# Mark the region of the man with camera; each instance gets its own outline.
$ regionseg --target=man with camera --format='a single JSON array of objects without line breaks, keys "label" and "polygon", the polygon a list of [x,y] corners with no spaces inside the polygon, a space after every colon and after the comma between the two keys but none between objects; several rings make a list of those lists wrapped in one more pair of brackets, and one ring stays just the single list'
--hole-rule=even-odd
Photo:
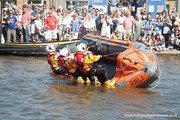
[{"label": "man with camera", "polygon": [[12,34],[13,37],[13,42],[16,42],[16,28],[15,27],[18,23],[17,19],[13,14],[13,12],[11,8],[9,11],[9,16],[7,18],[8,27],[7,36],[7,43],[11,43],[11,38],[10,40]]}]

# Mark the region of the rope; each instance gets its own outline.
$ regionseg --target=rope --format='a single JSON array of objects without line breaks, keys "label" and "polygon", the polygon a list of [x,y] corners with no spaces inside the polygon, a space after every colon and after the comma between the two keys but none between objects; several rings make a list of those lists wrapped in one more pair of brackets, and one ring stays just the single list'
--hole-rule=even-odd
[{"label": "rope", "polygon": [[110,56],[119,54],[120,53],[122,52],[118,52],[116,53],[109,54],[105,55],[102,55],[102,57]]},{"label": "rope", "polygon": [[180,88],[180,85],[176,85],[178,84],[174,82],[169,79],[164,77],[165,78],[162,78],[161,69],[160,72],[160,76],[157,78],[160,80],[158,80],[156,85],[148,89],[153,89],[157,87],[158,86],[161,79],[161,78],[166,80],[176,86]]},{"label": "rope", "polygon": [[171,83],[178,87],[180,87],[180,85],[176,85],[178,84],[166,78],[162,78],[165,79]]},{"label": "rope", "polygon": [[116,68],[117,71],[124,71],[122,70],[128,67],[128,66],[133,64],[134,63],[129,63],[129,64],[121,69]]},{"label": "rope", "polygon": [[[102,57],[115,55],[122,53],[123,52],[117,52],[115,53],[103,55],[102,56]],[[133,53],[134,52],[139,50],[136,49],[132,51],[131,52],[126,54],[123,58],[124,60],[124,57],[128,55],[129,54]]]},{"label": "rope", "polygon": [[[130,65],[135,64],[133,65],[140,64],[141,64],[148,67],[145,68],[148,68],[149,66],[143,63],[137,62],[133,62],[129,64],[128,65],[121,69],[116,68],[117,71],[121,71],[126,68]],[[133,70],[128,72],[131,72],[136,71],[134,72],[138,71],[143,70],[142,69],[138,70]]]},{"label": "rope", "polygon": [[[136,50],[133,50],[125,55],[123,57],[121,62],[122,66],[123,67],[121,68],[125,68],[123,66],[123,61],[125,57],[129,55],[138,50],[139,49],[134,49]],[[122,70],[122,74],[121,72],[120,79],[123,72],[124,72],[123,69]],[[133,64],[131,60],[130,62]],[[128,67],[130,65],[129,63]],[[126,67],[126,66],[125,65],[125,67]]]},{"label": "rope", "polygon": [[150,90],[154,89],[158,86],[161,79],[161,70],[159,69],[160,70],[160,74],[158,78],[157,85],[156,83],[153,87],[147,88]]},{"label": "rope", "polygon": [[[138,49],[140,46],[136,49],[131,51],[125,55],[124,56],[122,59],[121,63],[123,63],[124,57],[133,53],[134,52],[140,50]],[[122,69],[117,69],[116,67],[116,70],[118,70],[122,71],[120,77],[119,77],[120,79],[123,72],[123,69],[124,69],[130,65],[133,64],[135,64],[130,60],[131,63],[124,67],[122,67]],[[114,82],[116,83],[119,79],[118,79]],[[134,72],[136,71],[131,71]],[[120,86],[119,83],[118,85]],[[122,66],[123,66],[123,65],[122,64]]]},{"label": "rope", "polygon": [[[160,80],[158,80],[156,85],[150,88],[147,89],[151,90],[155,88],[158,86],[161,79],[161,73],[158,79]],[[178,85],[176,85],[178,84],[166,78],[162,78],[168,81],[174,85],[180,88],[180,86]]]}]

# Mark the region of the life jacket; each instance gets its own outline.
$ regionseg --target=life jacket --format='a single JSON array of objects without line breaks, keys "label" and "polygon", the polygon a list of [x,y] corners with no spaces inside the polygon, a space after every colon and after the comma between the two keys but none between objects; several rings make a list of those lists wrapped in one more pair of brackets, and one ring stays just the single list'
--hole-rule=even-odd
[{"label": "life jacket", "polygon": [[70,74],[74,73],[76,70],[77,69],[73,67],[69,68],[68,69],[66,61],[69,63],[67,64],[71,64],[69,62],[70,59],[74,59],[74,57],[70,55],[69,56],[61,57],[59,55],[58,60],[58,61],[62,68],[63,68]]},{"label": "life jacket", "polygon": [[56,59],[55,57],[52,61],[51,57],[53,56],[56,57],[54,56],[58,54],[58,52],[48,52],[48,56],[47,59],[48,63],[51,67],[52,70],[55,71],[55,67],[58,67],[56,66],[52,66],[53,60]]},{"label": "life jacket", "polygon": [[91,69],[92,67],[92,65],[88,63],[88,64],[85,65],[84,62],[86,55],[90,54],[93,55],[92,52],[88,51],[83,51],[81,52],[76,52],[75,55],[74,59],[78,66],[80,70],[86,74],[87,74],[87,73],[86,69],[89,68]]},{"label": "life jacket", "polygon": [[119,37],[118,37],[115,35],[111,37],[113,38],[111,39],[116,39],[114,40],[119,39],[121,38]]}]

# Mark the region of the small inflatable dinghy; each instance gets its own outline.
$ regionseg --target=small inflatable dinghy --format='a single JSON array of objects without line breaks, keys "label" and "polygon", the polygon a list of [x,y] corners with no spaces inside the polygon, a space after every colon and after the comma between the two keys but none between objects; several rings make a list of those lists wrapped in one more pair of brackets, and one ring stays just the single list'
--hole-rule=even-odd
[{"label": "small inflatable dinghy", "polygon": [[101,64],[106,67],[111,84],[112,83],[122,87],[128,87],[143,88],[147,87],[159,78],[160,74],[160,71],[156,54],[152,51],[147,48],[143,43],[126,41],[122,40],[116,40],[98,36],[90,35],[85,35],[81,40],[81,42],[86,43],[90,48],[89,50],[93,52],[94,54],[103,55],[103,59],[97,62],[99,63],[97,64]]}]

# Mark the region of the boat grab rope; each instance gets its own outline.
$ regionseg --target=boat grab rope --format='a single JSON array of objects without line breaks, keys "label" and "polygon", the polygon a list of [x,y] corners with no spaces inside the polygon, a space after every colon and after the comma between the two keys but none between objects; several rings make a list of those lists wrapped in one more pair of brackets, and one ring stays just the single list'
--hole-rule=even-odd
[{"label": "boat grab rope", "polygon": [[162,78],[161,74],[161,70],[160,72],[160,76],[157,78],[160,80],[158,80],[156,85],[147,89],[151,90],[157,87],[158,86],[161,79],[161,78],[166,80],[176,86],[180,88],[180,85],[176,85],[178,84],[172,81],[167,78]]},{"label": "boat grab rope", "polygon": [[[127,59],[131,62],[130,65],[131,63],[134,64],[130,59],[126,58],[125,57],[137,51],[138,51],[138,49],[134,49],[136,50],[133,50],[123,56],[121,63],[122,67],[123,69],[124,68],[123,65],[123,60],[125,59]],[[124,72],[122,68],[122,72],[123,73]],[[128,66],[129,66],[129,65],[128,64]],[[125,67],[126,67],[126,66],[125,65]],[[121,75],[122,75],[123,74],[121,74]]]},{"label": "boat grab rope", "polygon": [[153,90],[154,89],[159,85],[161,78],[161,70],[159,68],[160,74],[160,75],[159,75],[157,83],[153,86],[148,88],[148,90]]},{"label": "boat grab rope", "polygon": [[[132,63],[130,63],[126,66],[124,68],[122,63],[123,63],[124,58],[125,60],[126,59],[128,58],[125,58],[127,56],[137,51],[138,51],[141,46],[140,45],[137,49],[133,50],[128,53],[124,55],[121,62],[122,66],[122,69],[118,69],[122,71],[120,76],[119,79],[116,80],[115,82],[116,82],[121,78],[122,74],[124,71],[124,69],[128,67],[130,65],[135,63],[133,62],[129,59],[128,60]],[[135,72],[140,70],[135,70],[137,71],[132,71]],[[143,64],[143,63],[142,62],[142,64]],[[116,69],[117,69],[117,68],[116,67]]]},{"label": "boat grab rope", "polygon": [[[123,70],[127,68],[129,66],[133,64],[135,65],[140,64],[144,65],[144,67],[145,65],[147,69],[148,67],[150,66],[143,63],[137,62],[132,62],[130,63],[121,69],[116,68],[117,71],[122,71],[123,73]],[[138,71],[143,70],[141,69],[139,70],[131,70],[135,72]]]},{"label": "boat grab rope", "polygon": [[[124,57],[134,52],[138,51],[141,46],[139,46],[139,47],[134,50],[133,50],[128,53],[124,55],[123,60],[124,58]],[[122,53],[123,52],[117,52],[115,53],[103,55],[101,56],[103,57],[115,55]]]},{"label": "boat grab rope", "polygon": [[176,85],[178,84],[166,78],[162,78],[168,81],[176,86],[180,88],[180,85]]},{"label": "boat grab rope", "polygon": [[122,53],[123,52],[118,52],[116,53],[115,53],[104,55],[101,56],[103,57],[115,55]]},{"label": "boat grab rope", "polygon": [[[179,86],[176,82],[174,82],[171,80],[167,78],[163,77],[162,79],[164,79],[176,86],[180,88],[180,84]],[[164,76],[164,75],[163,74],[163,76]]]}]

